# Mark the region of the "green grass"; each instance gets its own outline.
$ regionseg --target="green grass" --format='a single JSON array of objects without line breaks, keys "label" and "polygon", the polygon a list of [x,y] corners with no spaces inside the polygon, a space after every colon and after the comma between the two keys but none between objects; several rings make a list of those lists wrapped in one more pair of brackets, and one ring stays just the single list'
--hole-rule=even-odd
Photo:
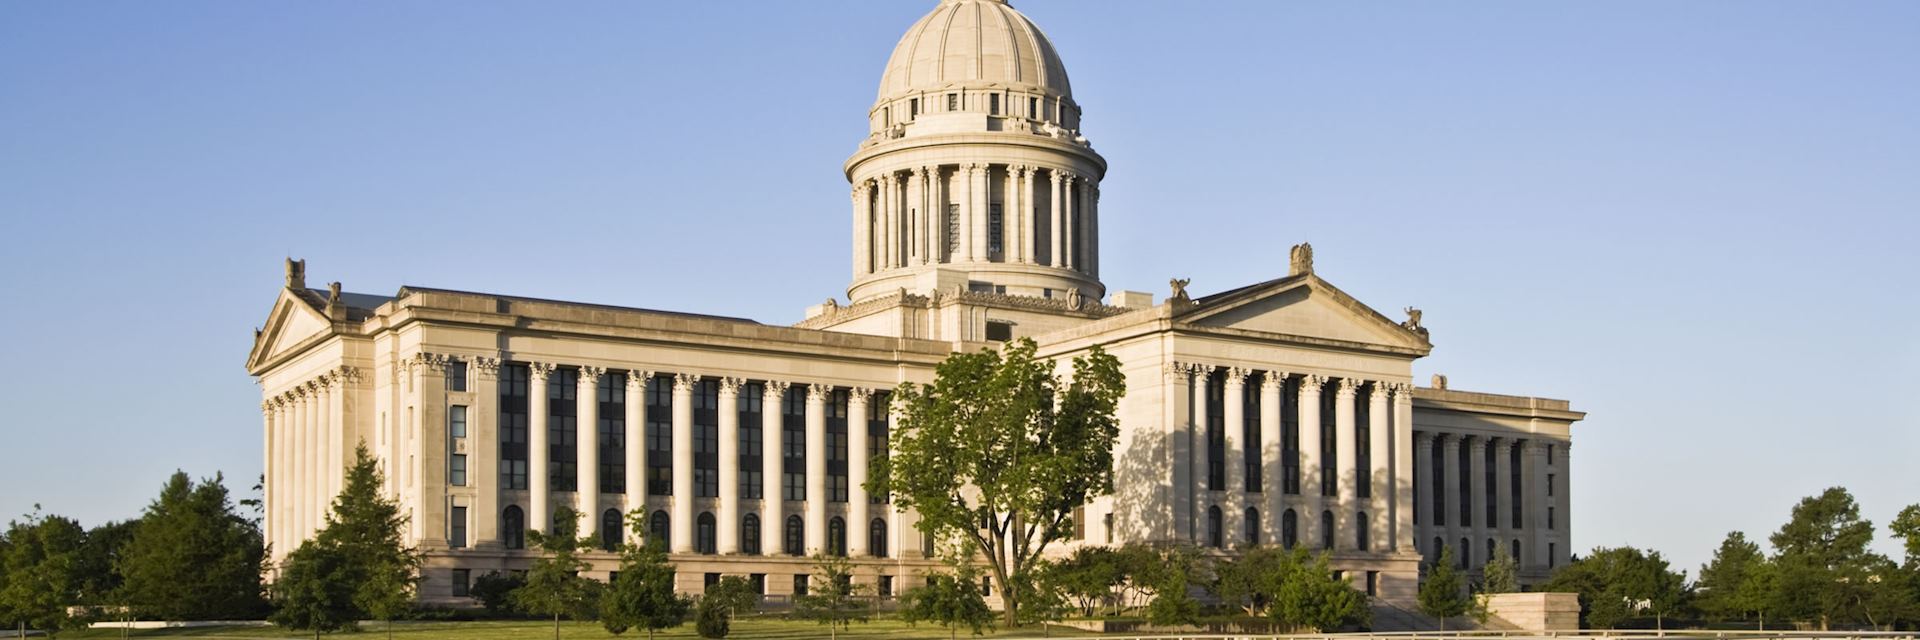
[{"label": "green grass", "polygon": [[[483,621],[479,622],[395,622],[392,637],[398,640],[535,640],[553,637],[551,624],[537,621]],[[294,640],[313,636],[275,627],[213,627],[215,628],[134,630],[127,637],[226,640]],[[828,628],[815,623],[771,618],[735,619],[729,638],[741,640],[793,640],[827,638]],[[926,624],[914,627],[894,619],[877,619],[869,623],[857,624],[839,634],[839,638],[905,640],[944,640],[949,637],[945,628]],[[613,636],[597,623],[561,622],[561,637],[566,640],[623,638],[647,638],[645,631],[630,630],[621,636]],[[120,638],[122,631],[116,628],[60,633],[59,638]],[[386,638],[383,626],[372,622],[356,634],[338,634],[327,636],[379,640]],[[987,638],[1038,638],[1043,636],[1041,629],[1029,627],[1010,631],[988,632]],[[690,624],[656,634],[655,638],[679,640],[699,638]],[[1054,627],[1051,634],[1056,637],[1098,635],[1076,629]],[[957,638],[970,638],[967,630],[960,629]]]}]

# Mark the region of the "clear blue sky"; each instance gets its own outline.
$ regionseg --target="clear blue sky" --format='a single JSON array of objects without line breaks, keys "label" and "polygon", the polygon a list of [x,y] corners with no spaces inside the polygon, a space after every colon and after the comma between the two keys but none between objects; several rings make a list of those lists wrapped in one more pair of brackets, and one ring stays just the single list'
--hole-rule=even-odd
[{"label": "clear blue sky", "polygon": [[[1415,373],[1446,372],[1458,388],[1570,399],[1591,418],[1577,427],[1574,485],[1576,548],[1633,543],[1662,550],[1694,570],[1728,529],[1769,534],[1797,499],[1835,484],[1851,488],[1877,526],[1920,497],[1916,278],[1920,269],[1920,2],[1309,3],[1021,0],[1065,55],[1090,137],[1113,165],[1103,189],[1104,274],[1110,287],[1163,292],[1169,276],[1191,277],[1202,294],[1283,274],[1287,245],[1312,240],[1323,276],[1382,311],[1423,307],[1437,350]],[[174,468],[250,481],[261,471],[259,393],[241,363],[280,286],[282,257],[306,257],[312,282],[343,281],[349,291],[391,293],[405,283],[796,322],[804,307],[843,292],[848,278],[847,186],[839,168],[861,137],[885,56],[932,0],[701,2],[448,3],[16,2],[0,4],[0,398],[0,518],[27,512],[35,502],[90,524],[134,515]]]}]

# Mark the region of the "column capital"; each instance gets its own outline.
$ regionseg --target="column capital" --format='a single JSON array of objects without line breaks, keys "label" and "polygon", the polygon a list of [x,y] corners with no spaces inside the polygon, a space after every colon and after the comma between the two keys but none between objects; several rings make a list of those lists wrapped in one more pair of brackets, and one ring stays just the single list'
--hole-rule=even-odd
[{"label": "column capital", "polygon": [[541,362],[529,362],[528,364],[530,379],[535,380],[544,380],[548,378],[556,368],[556,364]]},{"label": "column capital", "polygon": [[1433,432],[1423,431],[1415,431],[1414,437],[1416,444],[1430,447],[1437,438]]},{"label": "column capital", "polygon": [[1303,374],[1301,377],[1301,391],[1317,393],[1321,391],[1322,388],[1328,379],[1326,376],[1314,374]]},{"label": "column capital", "polygon": [[1189,368],[1193,375],[1198,376],[1209,376],[1220,367],[1214,365],[1200,364],[1188,364]]},{"label": "column capital", "polygon": [[1250,369],[1234,366],[1226,369],[1225,383],[1230,386],[1244,386],[1248,377],[1253,373]]},{"label": "column capital", "polygon": [[1397,384],[1386,381],[1373,381],[1370,383],[1372,392],[1371,398],[1379,401],[1383,401],[1387,400],[1389,395],[1397,389]]},{"label": "column capital", "polygon": [[500,359],[495,357],[481,356],[477,356],[472,359],[473,363],[473,368],[481,380],[497,380],[500,363]]},{"label": "column capital", "polygon": [[605,367],[584,365],[579,368],[579,384],[597,386],[598,378],[609,370]]},{"label": "column capital", "polygon": [[872,388],[855,387],[850,389],[850,400],[855,401],[867,401],[876,392]]},{"label": "column capital", "polygon": [[676,393],[684,391],[691,392],[694,386],[701,381],[702,377],[698,374],[684,373],[676,373],[674,379],[674,390]]},{"label": "column capital", "polygon": [[720,387],[719,392],[723,395],[737,395],[739,391],[747,382],[745,379],[736,377],[722,377],[720,380]]},{"label": "column capital", "polygon": [[[645,386],[648,380],[650,380],[653,374],[649,371],[639,370],[628,370],[626,381],[627,388],[636,392],[644,392]],[[635,400],[629,398],[628,402],[635,402]]]},{"label": "column capital", "polygon": [[1464,437],[1470,450],[1477,452],[1483,451],[1486,449],[1489,439],[1488,437],[1475,435],[1476,436]]},{"label": "column capital", "polygon": [[818,401],[823,402],[827,401],[833,388],[831,385],[820,383],[810,383],[806,385],[807,387],[807,400],[810,402]]},{"label": "column capital", "polygon": [[1183,380],[1192,373],[1189,364],[1176,361],[1170,361],[1163,364],[1163,377],[1168,381]]},{"label": "column capital", "polygon": [[1357,395],[1359,388],[1366,382],[1353,378],[1340,378],[1336,390],[1336,396],[1350,399]]},{"label": "column capital", "polygon": [[[789,382],[772,380],[768,380],[763,383],[764,389],[764,397],[768,403],[777,402],[780,397],[783,397],[791,385]],[[769,414],[778,412],[773,410],[768,410]]]},{"label": "column capital", "polygon": [[1279,386],[1284,385],[1286,381],[1291,375],[1288,371],[1273,370],[1264,373],[1262,377],[1262,386]]}]

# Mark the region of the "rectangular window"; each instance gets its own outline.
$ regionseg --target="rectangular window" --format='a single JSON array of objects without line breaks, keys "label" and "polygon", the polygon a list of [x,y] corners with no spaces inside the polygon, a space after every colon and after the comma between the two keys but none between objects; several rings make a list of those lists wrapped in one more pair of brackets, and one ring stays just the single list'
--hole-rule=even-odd
[{"label": "rectangular window", "polygon": [[462,360],[454,359],[447,362],[445,370],[446,390],[452,392],[468,392],[468,364]]},{"label": "rectangular window", "polygon": [[1108,513],[1103,516],[1105,543],[1110,544],[1114,542],[1114,514]]},{"label": "rectangular window", "polygon": [[1510,516],[1512,528],[1517,529],[1522,529],[1523,507],[1522,497],[1523,485],[1522,444],[1517,442],[1509,451],[1509,466],[1510,472],[1509,483],[1511,490],[1509,501],[1511,505]]},{"label": "rectangular window", "polygon": [[1224,397],[1225,375],[1209,371],[1202,382],[1205,386],[1205,397],[1207,416],[1207,422],[1204,426],[1207,450],[1206,486],[1208,490],[1219,491],[1226,490],[1225,472],[1226,468],[1226,430],[1224,418]]},{"label": "rectangular window", "polygon": [[706,377],[694,386],[692,397],[693,404],[694,466],[694,489],[696,497],[717,497],[719,482],[718,459],[718,421],[720,380]]},{"label": "rectangular window", "polygon": [[1557,483],[1555,482],[1556,474],[1548,473],[1546,480],[1546,495],[1552,498],[1555,494],[1555,487]]},{"label": "rectangular window", "polygon": [[764,493],[763,458],[763,405],[765,386],[759,383],[751,383],[741,386],[738,399],[739,453],[740,476],[737,480],[740,486],[739,494],[742,499],[756,500],[762,498]]},{"label": "rectangular window", "polygon": [[947,204],[946,225],[947,251],[949,256],[957,256],[961,237],[959,204],[955,203]]},{"label": "rectangular window", "polygon": [[1001,103],[999,94],[990,94],[990,113],[993,115],[1000,115],[1000,107]]},{"label": "rectangular window", "polygon": [[627,374],[609,373],[601,376],[597,382],[598,426],[599,487],[601,492],[617,494],[625,492],[626,410],[626,394]]},{"label": "rectangular window", "polygon": [[1456,475],[1458,479],[1458,505],[1459,525],[1472,527],[1472,503],[1473,497],[1471,491],[1471,448],[1463,437],[1458,448],[1457,457],[1449,462],[1453,463],[1457,471]]},{"label": "rectangular window", "polygon": [[579,371],[572,369],[557,369],[548,376],[549,484],[552,491],[569,492],[577,490],[578,432],[577,428]]},{"label": "rectangular window", "polygon": [[1001,258],[1004,254],[1004,220],[1003,205],[999,203],[990,203],[989,210],[988,250],[991,259]]},{"label": "rectangular window", "polygon": [[782,401],[783,455],[783,499],[789,501],[804,501],[806,494],[805,478],[806,460],[806,420],[805,416],[806,390],[803,385],[796,385],[788,388]]},{"label": "rectangular window", "polygon": [[804,596],[808,594],[808,575],[804,574],[797,574],[793,576],[793,596]]},{"label": "rectangular window", "polygon": [[891,599],[894,595],[894,585],[893,576],[885,575],[880,575],[878,578],[878,584],[877,593],[879,598],[886,599]]},{"label": "rectangular window", "polygon": [[1553,531],[1556,527],[1556,510],[1554,506],[1549,506],[1546,508],[1547,518],[1547,528]]},{"label": "rectangular window", "polygon": [[526,364],[504,364],[499,369],[500,413],[499,420],[500,444],[500,467],[502,488],[512,490],[526,490],[528,485],[528,396],[529,370]]},{"label": "rectangular window", "polygon": [[1301,491],[1302,478],[1298,406],[1299,400],[1299,381],[1289,378],[1283,382],[1282,425],[1282,471],[1283,493],[1289,495],[1298,495]]},{"label": "rectangular window", "polygon": [[1428,493],[1433,496],[1434,502],[1431,509],[1434,521],[1430,524],[1437,526],[1443,526],[1447,525],[1446,508],[1448,497],[1444,491],[1445,483],[1445,469],[1446,463],[1444,449],[1442,441],[1443,436],[1435,435],[1432,443],[1431,488]]},{"label": "rectangular window", "polygon": [[749,582],[752,587],[753,591],[756,595],[765,595],[765,583],[766,574],[760,573],[749,574]]},{"label": "rectangular window", "polygon": [[451,405],[448,412],[448,428],[449,436],[453,438],[467,438],[467,407],[463,405]]},{"label": "rectangular window", "polygon": [[1363,392],[1356,392],[1355,399],[1354,421],[1355,427],[1355,493],[1358,498],[1367,499],[1372,497],[1370,445],[1371,440],[1371,397],[1375,392],[1372,387]]},{"label": "rectangular window", "polygon": [[[1243,387],[1242,410],[1243,419],[1242,448],[1242,460],[1238,462],[1244,467],[1242,490],[1252,493],[1259,493],[1264,491],[1264,471],[1262,457],[1264,443],[1261,437],[1262,417],[1262,396],[1257,385],[1250,385]],[[1249,376],[1249,380],[1257,380],[1257,377]]]},{"label": "rectangular window", "polygon": [[448,480],[450,485],[455,486],[467,486],[467,456],[464,454],[451,454],[449,457],[449,471]]},{"label": "rectangular window", "polygon": [[910,121],[920,113],[920,98],[911,98],[910,102],[909,119]]},{"label": "rectangular window", "polygon": [[845,389],[835,389],[830,395],[825,408],[827,412],[826,428],[829,484],[829,502],[844,503],[849,501],[849,461],[850,449],[849,434],[850,392]]},{"label": "rectangular window", "polygon": [[1007,342],[1012,340],[1012,324],[1007,322],[1001,322],[989,321],[986,323],[985,336],[986,340],[997,342]]},{"label": "rectangular window", "polygon": [[[885,461],[889,455],[889,425],[891,398],[889,392],[875,392],[869,403],[867,413],[869,439],[866,444],[870,461]],[[885,492],[872,492],[869,496],[870,504],[884,504],[890,502],[890,496]]]},{"label": "rectangular window", "polygon": [[462,506],[453,506],[449,518],[450,529],[448,543],[451,548],[467,548],[467,508]]},{"label": "rectangular window", "polygon": [[471,579],[470,570],[466,569],[452,569],[451,591],[451,595],[455,597],[469,597],[470,593]]},{"label": "rectangular window", "polygon": [[1555,446],[1551,444],[1547,444],[1545,449],[1546,463],[1550,466],[1554,464],[1554,458]]},{"label": "rectangular window", "polygon": [[1040,111],[1039,100],[1038,98],[1030,97],[1028,107],[1028,115],[1031,119],[1038,120],[1043,119]]},{"label": "rectangular window", "polygon": [[663,376],[656,376],[647,382],[645,394],[646,398],[645,435],[647,451],[647,489],[649,494],[663,496],[672,495],[672,427],[671,423],[672,407],[672,378]]},{"label": "rectangular window", "polygon": [[957,111],[961,109],[960,95],[956,93],[951,93],[947,95],[947,111]]},{"label": "rectangular window", "polygon": [[1484,505],[1484,522],[1486,526],[1498,528],[1499,510],[1498,505],[1499,499],[1497,483],[1498,473],[1497,467],[1498,447],[1490,444],[1485,448],[1482,459],[1483,469],[1482,479],[1484,492],[1482,498]]}]

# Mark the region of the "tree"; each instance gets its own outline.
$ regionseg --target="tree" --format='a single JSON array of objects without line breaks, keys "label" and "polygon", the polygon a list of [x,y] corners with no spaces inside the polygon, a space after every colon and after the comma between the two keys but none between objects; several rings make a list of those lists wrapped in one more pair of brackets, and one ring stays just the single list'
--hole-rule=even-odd
[{"label": "tree", "polygon": [[[1073,361],[1071,382],[1060,380],[1053,361],[1035,358],[1036,343],[1026,338],[994,350],[952,355],[936,369],[936,380],[929,385],[901,384],[894,397],[903,417],[892,435],[892,455],[874,459],[867,489],[877,495],[893,495],[895,507],[918,511],[921,531],[945,539],[961,539],[968,544],[951,559],[954,564],[978,551],[997,584],[1027,584],[1048,546],[1072,534],[1072,515],[1090,499],[1111,492],[1113,477],[1113,446],[1119,433],[1114,411],[1126,385],[1117,360],[1096,346]],[[1020,589],[1007,589],[1002,594],[1004,620],[1010,627],[1019,623]]]},{"label": "tree", "polygon": [[1778,612],[1789,617],[1816,621],[1823,631],[1833,623],[1856,620],[1859,603],[1867,599],[1868,579],[1874,556],[1867,550],[1873,536],[1873,524],[1861,518],[1853,497],[1843,488],[1835,487],[1803,500],[1794,507],[1789,521],[1770,537],[1779,571]]},{"label": "tree", "polygon": [[866,587],[852,582],[852,566],[846,558],[818,554],[814,558],[815,569],[807,594],[795,597],[794,614],[797,618],[814,621],[830,627],[830,638],[837,638],[837,630],[850,627],[853,622],[866,622],[868,618],[867,605],[860,597]]},{"label": "tree", "polygon": [[579,557],[580,552],[593,549],[597,543],[594,539],[577,537],[579,513],[568,507],[555,508],[553,528],[549,533],[531,529],[527,534],[540,554],[532,563],[525,579],[525,585],[514,591],[512,598],[517,608],[530,614],[551,617],[556,640],[560,637],[560,622],[563,617],[575,620],[591,618],[595,613],[595,591],[580,574],[591,567]]},{"label": "tree", "polygon": [[630,525],[640,542],[623,544],[619,574],[610,586],[600,596],[600,612],[602,625],[609,631],[617,635],[630,628],[645,629],[650,639],[659,630],[679,626],[685,622],[693,606],[693,600],[677,593],[675,586],[675,566],[669,563],[661,541],[644,539],[644,523],[637,512],[630,518]]},{"label": "tree", "polygon": [[81,602],[87,605],[98,606],[118,604],[115,600],[124,581],[119,569],[127,546],[138,524],[138,520],[125,520],[99,525],[87,531],[78,563],[81,582]]},{"label": "tree", "polygon": [[471,596],[478,600],[489,614],[498,616],[515,611],[512,599],[512,593],[526,584],[524,577],[516,573],[501,574],[497,571],[491,571],[474,580],[469,592]]},{"label": "tree", "polygon": [[320,532],[290,555],[274,588],[279,610],[273,620],[291,628],[327,632],[352,628],[364,617],[383,621],[391,638],[391,621],[410,607],[418,585],[422,558],[417,550],[404,544],[408,519],[395,501],[384,496],[382,473],[364,445],[356,448],[355,462],[346,469],[342,491],[334,499]]},{"label": "tree", "polygon": [[360,612],[352,603],[357,584],[347,555],[317,539],[302,544],[287,556],[280,568],[279,578],[274,584],[275,609],[268,619],[276,624],[292,629],[311,630],[317,639],[320,634],[352,629],[360,618]]},{"label": "tree", "polygon": [[37,511],[24,520],[11,522],[6,537],[5,553],[0,558],[5,580],[0,583],[0,612],[10,619],[23,632],[28,628],[40,629],[52,634],[64,629],[75,629],[84,626],[85,618],[71,614],[70,607],[80,604],[83,578],[79,570],[85,531],[76,521],[64,517],[40,515]]},{"label": "tree", "polygon": [[1496,546],[1492,555],[1482,569],[1483,578],[1478,592],[1484,595],[1520,592],[1515,559],[1510,556],[1504,546]]},{"label": "tree", "polygon": [[1610,628],[1643,612],[1652,613],[1663,627],[1664,617],[1675,613],[1685,604],[1687,595],[1684,574],[1671,571],[1667,562],[1658,552],[1646,552],[1630,547],[1597,548],[1590,554],[1560,569],[1541,589],[1548,591],[1574,592],[1579,594],[1584,615],[1589,627]]},{"label": "tree", "polygon": [[159,497],[149,505],[124,549],[120,567],[123,579],[122,596],[140,615],[172,620],[252,619],[266,608],[261,577],[265,563],[264,540],[256,523],[236,511],[220,475],[195,483],[183,472],[175,472],[165,484]]},{"label": "tree", "polygon": [[1418,601],[1421,612],[1438,620],[1443,631],[1445,629],[1446,619],[1467,613],[1471,603],[1465,593],[1463,580],[1456,567],[1456,562],[1452,547],[1442,546],[1438,560],[1430,565],[1426,579],[1421,585],[1418,592]]},{"label": "tree", "polygon": [[1749,598],[1755,594],[1749,585],[1755,574],[1767,561],[1757,544],[1748,540],[1742,531],[1729,532],[1710,561],[1701,567],[1696,586],[1696,604],[1703,614],[1714,619],[1745,618],[1766,608]]},{"label": "tree", "polygon": [[963,565],[956,574],[926,574],[922,585],[906,590],[900,598],[900,617],[911,625],[924,621],[942,625],[948,629],[950,638],[957,637],[957,628],[966,627],[976,636],[981,635],[990,625],[993,615],[979,587],[979,575],[972,567]]},{"label": "tree", "polygon": [[757,611],[761,601],[761,597],[748,580],[740,576],[724,576],[716,583],[706,589],[701,601],[712,601],[718,606],[724,606],[729,617],[736,617],[742,614]]},{"label": "tree", "polygon": [[1346,580],[1335,578],[1325,553],[1311,558],[1304,549],[1296,549],[1290,565],[1290,572],[1282,581],[1269,616],[1277,622],[1299,629],[1311,629],[1322,633],[1346,626],[1362,624],[1371,617],[1365,597]]},{"label": "tree", "polygon": [[1121,564],[1120,552],[1111,547],[1099,546],[1078,547],[1069,557],[1047,564],[1041,575],[1041,580],[1064,597],[1072,600],[1083,615],[1091,617],[1101,605],[1114,597],[1114,589],[1126,581],[1126,573]]},{"label": "tree", "polygon": [[1906,567],[1910,570],[1920,571],[1920,504],[1915,504],[1904,508],[1888,526],[1894,536],[1903,540]]},{"label": "tree", "polygon": [[1156,584],[1154,597],[1147,607],[1146,618],[1149,623],[1158,626],[1170,626],[1194,624],[1198,622],[1200,612],[1198,603],[1189,592],[1189,579],[1184,572],[1170,572],[1160,583]]},{"label": "tree", "polygon": [[700,637],[717,639],[726,637],[730,632],[730,625],[731,615],[726,605],[703,598],[698,604],[696,614],[696,631]]},{"label": "tree", "polygon": [[1224,603],[1240,609],[1249,615],[1264,616],[1268,614],[1285,579],[1294,573],[1297,556],[1283,549],[1267,546],[1258,546],[1248,550],[1238,558],[1224,563],[1218,569],[1212,593]]}]

